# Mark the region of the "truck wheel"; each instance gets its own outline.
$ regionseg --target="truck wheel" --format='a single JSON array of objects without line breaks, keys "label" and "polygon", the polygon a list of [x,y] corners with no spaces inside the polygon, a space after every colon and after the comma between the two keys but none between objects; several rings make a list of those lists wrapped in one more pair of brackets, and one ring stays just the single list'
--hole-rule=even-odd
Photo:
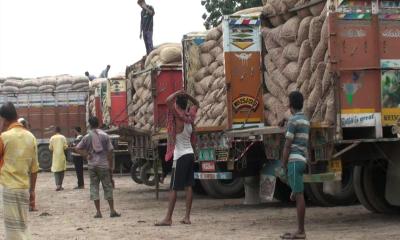
[{"label": "truck wheel", "polygon": [[244,188],[243,181],[241,178],[238,177],[230,180],[200,180],[203,187],[206,192],[213,197],[218,198],[238,198],[243,196],[244,192]]},{"label": "truck wheel", "polygon": [[291,191],[290,187],[281,181],[279,180],[281,179],[277,178],[276,183],[274,195],[274,198],[282,202],[287,203],[291,201],[290,199]]},{"label": "truck wheel", "polygon": [[201,180],[195,179],[193,188],[192,188],[194,193],[201,195],[205,195],[206,193],[206,192],[203,187],[200,181]]},{"label": "truck wheel", "polygon": [[140,178],[140,171],[143,164],[142,162],[137,160],[133,162],[131,167],[130,170],[131,177],[134,182],[138,184],[143,184],[143,182]]},{"label": "truck wheel", "polygon": [[383,160],[373,160],[368,165],[364,166],[363,177],[363,184],[365,192],[365,196],[370,203],[373,208],[377,210],[378,213],[387,213],[387,214],[399,212],[399,208],[391,205],[386,201],[385,196],[386,174],[387,162]]},{"label": "truck wheel", "polygon": [[140,173],[140,178],[143,182],[145,185],[150,186],[155,186],[155,175],[152,171],[153,167],[153,162],[151,161],[146,161],[146,162],[142,167]]},{"label": "truck wheel", "polygon": [[[342,173],[342,188],[340,192],[334,195],[325,194],[323,191],[323,183],[309,183],[309,190],[308,194],[311,200],[316,200],[317,205],[329,207],[330,206],[335,206],[339,205],[344,206],[354,204],[357,202],[357,195],[356,195],[353,183],[353,166],[344,166]],[[312,197],[309,195],[313,195]]]},{"label": "truck wheel", "polygon": [[354,169],[353,177],[353,181],[355,192],[360,203],[368,210],[372,212],[376,212],[376,208],[375,210],[367,199],[366,194],[365,196],[365,191],[363,187],[363,167],[361,166],[355,166]]},{"label": "truck wheel", "polygon": [[38,155],[39,167],[44,170],[48,170],[51,168],[52,162],[52,154],[47,145],[42,145],[38,147]]}]

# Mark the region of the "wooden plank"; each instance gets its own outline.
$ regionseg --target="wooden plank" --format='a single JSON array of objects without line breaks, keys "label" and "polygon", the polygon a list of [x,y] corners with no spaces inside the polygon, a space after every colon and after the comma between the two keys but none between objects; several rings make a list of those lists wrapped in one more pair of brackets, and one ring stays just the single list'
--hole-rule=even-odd
[{"label": "wooden plank", "polygon": [[272,127],[268,126],[266,127],[257,128],[241,129],[234,129],[226,132],[227,135],[231,137],[245,137],[261,135],[279,134],[283,134],[286,130],[285,128],[279,127]]}]

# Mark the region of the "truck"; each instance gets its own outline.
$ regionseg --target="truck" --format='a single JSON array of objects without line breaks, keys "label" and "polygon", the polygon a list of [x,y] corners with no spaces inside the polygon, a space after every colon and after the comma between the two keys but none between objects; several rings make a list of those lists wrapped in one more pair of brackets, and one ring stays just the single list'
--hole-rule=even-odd
[{"label": "truck", "polygon": [[[397,52],[399,27],[399,6],[391,1],[311,1],[303,6],[298,6],[289,10],[286,16],[225,16],[223,21],[224,48],[228,114],[229,122],[226,128],[203,133],[199,132],[198,170],[195,174],[208,194],[218,197],[225,197],[231,195],[234,188],[228,186],[239,178],[244,179],[245,193],[245,203],[256,203],[263,199],[271,199],[271,191],[276,199],[287,201],[291,190],[275,176],[275,169],[280,166],[281,154],[283,149],[285,128],[265,124],[266,114],[262,104],[269,100],[261,97],[264,93],[269,93],[268,81],[272,81],[264,72],[269,63],[266,59],[271,52],[261,44],[265,37],[261,33],[263,28],[273,29],[273,18],[286,19],[317,8],[324,9],[321,14],[327,19],[328,53],[323,61],[329,68],[334,95],[334,121],[329,124],[323,121],[312,121],[310,137],[310,157],[305,177],[305,193],[308,199],[320,205],[326,206],[352,204],[358,201],[369,210],[380,213],[392,213],[398,211],[400,204],[400,192],[395,188],[399,182],[398,171],[400,164],[399,157],[399,108],[397,90],[399,86],[399,57]],[[314,29],[320,32],[324,29]]]},{"label": "truck", "polygon": [[52,162],[52,154],[49,149],[49,139],[54,133],[55,127],[60,126],[63,135],[70,141],[74,140],[74,135],[73,128],[80,126],[84,132],[86,128],[86,110],[85,101],[87,97],[87,91],[56,91],[54,92],[31,92],[5,93],[0,96],[0,105],[6,102],[12,102],[16,107],[19,117],[23,117],[28,121],[29,129],[37,139],[38,145],[38,156],[40,168],[46,170],[50,169]]}]

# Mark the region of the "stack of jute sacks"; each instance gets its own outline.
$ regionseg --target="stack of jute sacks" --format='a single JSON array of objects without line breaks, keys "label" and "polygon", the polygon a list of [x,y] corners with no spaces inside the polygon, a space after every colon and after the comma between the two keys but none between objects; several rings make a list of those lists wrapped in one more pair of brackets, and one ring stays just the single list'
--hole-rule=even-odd
[{"label": "stack of jute sacks", "polygon": [[87,91],[89,87],[89,81],[86,77],[82,76],[60,75],[56,76],[52,76],[27,79],[13,77],[5,78],[1,79],[0,84],[0,88],[1,92],[6,93],[34,93],[57,92],[84,91]]},{"label": "stack of jute sacks", "polygon": [[[265,67],[264,79],[268,92],[264,96],[265,118],[268,125],[276,125],[283,120],[289,118],[290,114],[288,96],[292,91],[299,90],[305,98],[303,111],[312,122],[321,122],[332,125],[335,121],[335,103],[333,78],[328,61],[328,39],[329,41],[328,28],[327,7],[325,1],[314,5],[307,5],[310,1],[278,0],[266,0],[263,13],[269,20],[273,28],[263,28],[262,31],[264,42],[267,52],[264,59]],[[292,12],[288,10],[303,5],[308,7]]]},{"label": "stack of jute sacks", "polygon": [[108,82],[106,78],[98,78],[89,82],[89,95],[87,101],[87,111],[89,116],[96,116],[96,109],[95,98],[95,94],[96,88],[99,92],[101,84]]},{"label": "stack of jute sacks", "polygon": [[[146,58],[143,64],[139,64],[133,67],[128,75],[128,91],[128,96],[133,96],[128,101],[128,105],[129,123],[137,128],[145,130],[154,130],[154,108],[152,92],[151,93],[152,85],[152,78],[151,69],[161,65],[170,64],[181,64],[182,57],[181,56],[182,49],[181,44],[175,43],[167,43],[156,47]],[[144,71],[141,75],[136,73],[140,71]]]}]

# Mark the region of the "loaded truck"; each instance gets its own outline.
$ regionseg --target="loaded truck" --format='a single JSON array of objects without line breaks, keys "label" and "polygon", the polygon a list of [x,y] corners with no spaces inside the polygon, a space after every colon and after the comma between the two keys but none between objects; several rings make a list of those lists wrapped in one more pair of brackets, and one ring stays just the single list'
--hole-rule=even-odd
[{"label": "loaded truck", "polygon": [[38,155],[40,169],[50,169],[52,162],[52,154],[49,149],[49,139],[54,133],[55,127],[60,126],[63,135],[71,142],[75,139],[73,129],[78,126],[82,128],[84,132],[86,128],[86,111],[85,100],[87,96],[87,91],[64,91],[56,92],[30,92],[8,93],[3,93],[0,97],[0,105],[6,102],[12,102],[16,107],[19,117],[25,118],[28,122],[30,130],[37,139],[38,143]]},{"label": "loaded truck", "polygon": [[[275,198],[287,201],[291,190],[275,176],[275,169],[279,167],[283,149],[285,128],[278,127],[275,121],[269,121],[274,109],[266,104],[273,97],[271,83],[275,78],[269,75],[267,68],[282,58],[283,52],[275,59],[271,59],[274,49],[281,47],[276,39],[273,48],[266,43],[268,35],[260,32],[276,29],[279,25],[290,21],[299,23],[305,16],[318,17],[322,22],[318,26],[311,19],[311,25],[320,27],[314,30],[320,33],[321,42],[326,40],[327,55],[320,57],[328,78],[322,74],[309,76],[317,85],[311,89],[310,97],[306,95],[304,111],[309,111],[313,103],[308,99],[312,96],[319,96],[317,107],[327,98],[322,93],[316,95],[318,84],[325,85],[328,80],[333,99],[325,110],[325,117],[318,118],[316,111],[310,114],[311,125],[309,157],[307,171],[304,177],[305,183],[305,193],[308,199],[321,205],[353,204],[357,199],[369,210],[381,213],[392,213],[398,211],[400,204],[400,193],[396,188],[400,179],[398,175],[400,163],[398,158],[399,140],[399,104],[398,100],[399,76],[398,35],[400,28],[398,18],[399,6],[396,1],[311,1],[288,10],[285,16],[274,15],[254,16],[245,15],[237,16],[225,16],[223,20],[223,42],[225,77],[227,92],[228,124],[222,129],[210,129],[205,132],[198,131],[199,141],[197,158],[200,164],[194,176],[200,180],[206,192],[215,197],[224,197],[240,193],[240,188],[232,184],[243,178],[245,189],[245,203],[256,203],[262,198],[270,199],[272,191]],[[283,101],[288,89],[274,88],[283,90],[274,96]],[[287,106],[280,112],[274,112],[277,116],[281,115],[283,120],[287,118]],[[313,55],[318,48],[318,42],[308,57],[313,61]],[[190,58],[184,58],[184,70],[188,71],[187,63]],[[273,70],[278,74],[284,70],[276,66]],[[327,111],[333,111],[333,117],[329,120]],[[291,89],[303,91],[300,85]],[[321,9],[318,14],[314,13],[317,8]],[[185,83],[189,80],[185,73]],[[277,86],[282,86],[279,81]],[[195,41],[202,44],[200,40]]]}]

